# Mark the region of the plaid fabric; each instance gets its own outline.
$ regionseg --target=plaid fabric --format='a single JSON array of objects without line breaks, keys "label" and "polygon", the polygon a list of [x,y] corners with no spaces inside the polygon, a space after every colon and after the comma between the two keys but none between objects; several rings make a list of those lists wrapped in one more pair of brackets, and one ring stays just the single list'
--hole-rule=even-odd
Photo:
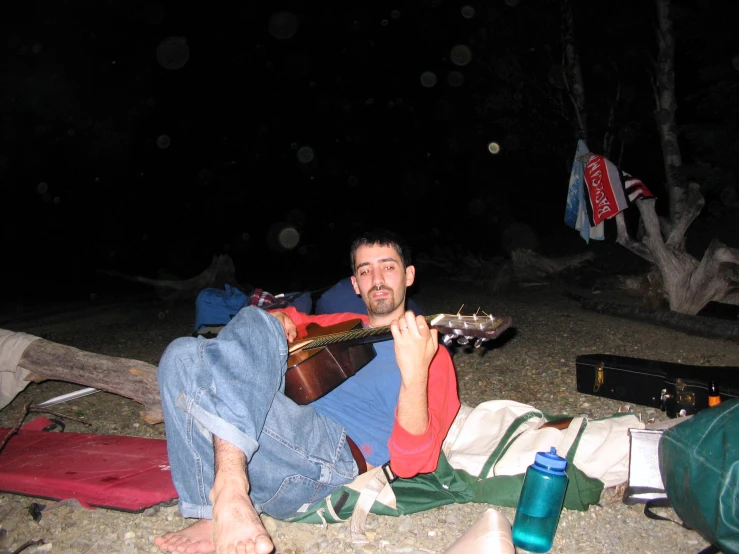
[{"label": "plaid fabric", "polygon": [[275,303],[276,301],[276,297],[270,293],[259,288],[255,288],[250,296],[246,300],[243,305],[245,306],[249,305],[261,307],[265,307]]}]

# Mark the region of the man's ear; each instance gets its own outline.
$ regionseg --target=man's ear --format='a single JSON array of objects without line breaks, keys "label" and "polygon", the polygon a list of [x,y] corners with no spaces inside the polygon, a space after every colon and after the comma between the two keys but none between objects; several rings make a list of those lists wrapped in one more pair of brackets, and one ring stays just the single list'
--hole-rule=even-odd
[{"label": "man's ear", "polygon": [[415,275],[416,271],[414,266],[412,265],[406,267],[406,288],[411,286],[414,283],[415,279]]},{"label": "man's ear", "polygon": [[361,295],[355,276],[351,276],[351,282],[354,290],[357,295]]}]

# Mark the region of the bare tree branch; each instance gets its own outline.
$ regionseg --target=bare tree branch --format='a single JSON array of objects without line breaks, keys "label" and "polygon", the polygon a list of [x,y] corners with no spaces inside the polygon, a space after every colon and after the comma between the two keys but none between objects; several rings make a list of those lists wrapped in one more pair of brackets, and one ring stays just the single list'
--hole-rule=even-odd
[{"label": "bare tree branch", "polygon": [[722,248],[718,249],[716,253],[716,256],[719,262],[724,263],[730,263],[739,265],[739,249],[733,248],[723,245],[722,244]]},{"label": "bare tree branch", "polygon": [[723,299],[723,302],[727,304],[739,305],[739,288],[731,292],[726,294]]},{"label": "bare tree branch", "polygon": [[642,243],[632,239],[627,229],[623,212],[616,214],[617,234],[616,242],[628,250],[640,257],[650,262],[654,263],[654,259],[647,247]]},{"label": "bare tree branch", "polygon": [[0,452],[1,452],[10,438],[17,433],[21,426],[24,420],[28,413],[30,407],[30,403],[26,403],[23,408],[22,412],[20,416],[16,421],[14,425],[3,438],[0,444]]},{"label": "bare tree branch", "polygon": [[639,199],[636,203],[641,215],[647,236],[664,245],[662,238],[659,219],[656,213],[656,198],[648,198],[646,199]]},{"label": "bare tree branch", "polygon": [[232,258],[227,255],[214,255],[210,266],[201,273],[191,278],[183,280],[162,280],[149,278],[142,276],[132,276],[109,270],[97,270],[101,273],[156,287],[188,293],[194,296],[204,288],[211,287],[224,288],[225,283],[234,286],[238,286],[235,267]]},{"label": "bare tree branch", "polygon": [[666,243],[668,247],[676,247],[683,244],[685,234],[702,210],[705,204],[705,200],[700,192],[700,184],[691,181],[688,188],[686,206],[684,210],[673,226],[667,237]]}]

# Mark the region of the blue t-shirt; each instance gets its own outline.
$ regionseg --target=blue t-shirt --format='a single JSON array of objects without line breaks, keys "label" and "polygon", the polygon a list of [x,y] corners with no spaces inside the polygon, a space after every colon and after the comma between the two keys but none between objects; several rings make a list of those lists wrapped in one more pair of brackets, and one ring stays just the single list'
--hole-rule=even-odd
[{"label": "blue t-shirt", "polygon": [[373,343],[376,353],[375,358],[348,379],[327,394],[311,403],[317,412],[327,416],[345,427],[347,434],[359,447],[368,463],[377,466],[387,463],[390,457],[388,443],[394,425],[395,413],[400,386],[400,371],[396,361],[394,350],[394,340]]}]

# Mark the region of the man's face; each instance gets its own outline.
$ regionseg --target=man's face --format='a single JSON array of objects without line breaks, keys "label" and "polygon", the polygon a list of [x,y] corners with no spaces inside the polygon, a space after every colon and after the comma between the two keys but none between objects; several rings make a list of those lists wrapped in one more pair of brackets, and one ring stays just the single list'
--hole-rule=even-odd
[{"label": "man's face", "polygon": [[360,295],[368,309],[369,316],[383,316],[393,314],[396,310],[402,312],[405,304],[406,288],[413,283],[416,269],[412,266],[404,268],[400,257],[395,249],[388,246],[373,245],[371,246],[361,246],[356,252],[354,274],[351,279],[355,292]]}]

